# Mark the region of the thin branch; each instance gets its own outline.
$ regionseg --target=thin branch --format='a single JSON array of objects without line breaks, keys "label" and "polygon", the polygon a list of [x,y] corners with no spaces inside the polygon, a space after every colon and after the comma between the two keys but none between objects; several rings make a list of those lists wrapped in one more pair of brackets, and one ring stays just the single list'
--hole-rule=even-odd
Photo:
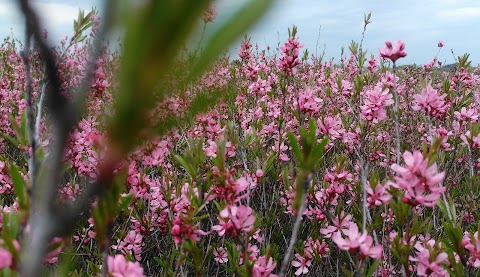
[{"label": "thin branch", "polygon": [[[88,92],[88,79],[94,67],[93,63],[97,58],[100,52],[100,44],[106,32],[106,23],[102,26],[100,35],[96,37],[89,67],[77,97],[72,104],[61,92],[60,80],[57,75],[57,62],[53,52],[41,35],[41,27],[38,16],[27,0],[18,0],[21,10],[26,18],[27,34],[32,34],[38,45],[42,56],[45,62],[46,74],[46,80],[44,84],[47,110],[52,122],[52,131],[54,139],[50,144],[49,167],[40,190],[36,188],[33,192],[33,205],[30,205],[30,218],[29,223],[31,227],[30,236],[24,244],[21,260],[21,269],[20,276],[36,276],[41,270],[48,243],[55,233],[72,227],[72,225],[65,225],[67,216],[57,217],[63,209],[59,209],[55,203],[59,186],[59,177],[63,166],[63,154],[68,135],[80,118],[85,96]],[[107,7],[105,7],[105,17],[108,24],[111,12],[109,5],[113,1],[107,1]],[[90,205],[78,205],[87,211]],[[41,118],[41,112],[37,116],[37,127]],[[94,197],[89,194],[85,194],[91,199]],[[77,211],[77,209],[69,209],[69,211]],[[69,214],[73,218],[75,214]],[[89,201],[79,201],[83,203]]]},{"label": "thin branch", "polygon": [[26,111],[27,117],[27,124],[29,131],[29,142],[31,149],[31,155],[28,149],[27,150],[28,163],[29,169],[30,187],[31,189],[35,187],[37,171],[37,163],[36,158],[37,142],[35,132],[35,125],[33,109],[32,90],[32,81],[29,58],[31,38],[31,33],[28,27],[26,33],[26,41],[22,55],[23,61],[25,66],[26,82],[25,98],[27,103]]},{"label": "thin branch", "polygon": [[310,172],[303,180],[303,195],[301,201],[301,205],[295,220],[292,233],[287,251],[285,254],[280,271],[278,275],[280,277],[284,277],[286,273],[290,260],[291,254],[292,256],[294,246],[297,241],[297,237],[304,211],[306,207],[305,200],[306,196],[308,193],[308,188],[312,179],[312,175]]},{"label": "thin branch", "polygon": [[39,100],[37,104],[37,113],[36,117],[34,133],[36,142],[38,143],[40,140],[39,136],[40,132],[40,125],[42,117],[43,105],[45,97],[46,91],[48,84],[48,80],[44,80],[43,84],[42,85],[42,89],[41,91]]},{"label": "thin branch", "polygon": [[401,159],[401,155],[400,136],[400,128],[399,123],[400,125],[399,118],[399,97],[396,88],[396,65],[394,61],[393,63],[393,74],[394,78],[393,82],[394,82],[393,88],[394,102],[394,110],[395,128],[395,132],[396,152],[397,156],[396,161],[397,164],[399,164]]}]

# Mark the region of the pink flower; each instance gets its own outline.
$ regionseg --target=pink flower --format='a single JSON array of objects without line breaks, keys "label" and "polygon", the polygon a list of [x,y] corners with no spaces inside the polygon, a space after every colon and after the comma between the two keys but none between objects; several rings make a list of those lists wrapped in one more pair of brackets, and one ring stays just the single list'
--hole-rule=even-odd
[{"label": "pink flower", "polygon": [[[257,246],[250,243],[249,243],[246,250],[247,258],[249,262],[256,260],[260,252],[260,250]],[[237,249],[240,253],[240,258],[239,263],[241,266],[244,262],[245,257],[245,253],[240,245],[237,245]]]},{"label": "pink flower", "polygon": [[468,251],[469,257],[468,261],[472,266],[476,268],[480,268],[480,238],[479,233],[477,230],[472,236],[469,232],[465,232],[462,242],[462,244],[467,251]]},{"label": "pink flower", "polygon": [[346,215],[343,211],[337,217],[333,218],[333,226],[327,226],[327,228],[322,228],[320,231],[321,234],[325,235],[326,239],[331,237],[333,233],[340,232],[345,232],[350,226],[350,225],[354,223],[351,221],[352,216],[350,214]]},{"label": "pink flower", "polygon": [[363,99],[364,104],[360,107],[363,117],[369,121],[372,121],[374,124],[386,118],[387,116],[386,112],[384,108],[393,104],[394,102],[391,95],[387,89],[383,90],[381,86],[376,86],[374,89],[368,90],[365,93]]},{"label": "pink flower", "polygon": [[11,253],[7,250],[1,247],[0,248],[0,269],[3,269],[12,266],[13,261],[13,257]]},{"label": "pink flower", "polygon": [[462,141],[472,149],[475,149],[480,148],[480,134],[477,134],[477,136],[475,136],[468,130],[465,134],[461,134],[460,137]]},{"label": "pink flower", "polygon": [[213,252],[214,258],[215,261],[221,264],[228,262],[228,255],[225,249],[226,248],[220,247],[216,248],[215,248]]},{"label": "pink flower", "polygon": [[374,73],[376,70],[378,66],[378,60],[372,55],[368,62],[367,68],[368,68],[371,73]]},{"label": "pink flower", "polygon": [[253,277],[274,277],[278,276],[272,273],[276,266],[276,263],[274,262],[272,257],[268,257],[268,261],[266,256],[262,256],[255,262],[253,270]]},{"label": "pink flower", "polygon": [[212,6],[203,12],[202,16],[202,20],[203,20],[205,24],[209,22],[214,22],[215,18],[216,18],[218,13],[216,7],[214,6]]},{"label": "pink flower", "polygon": [[136,260],[139,261],[141,260],[142,247],[143,243],[143,237],[140,233],[133,230],[131,230],[121,242],[119,241],[118,245],[115,245],[111,247],[114,249],[120,251],[126,255],[130,254],[134,255]]},{"label": "pink flower", "polygon": [[383,204],[387,204],[391,198],[391,195],[387,193],[388,185],[387,183],[385,186],[380,185],[382,184],[377,184],[373,190],[371,186],[367,186],[366,191],[368,195],[367,198],[367,206],[372,206],[372,205],[376,206],[380,206]]},{"label": "pink flower", "polygon": [[304,256],[301,256],[299,253],[295,254],[295,257],[299,260],[297,261],[292,261],[291,265],[298,268],[296,272],[295,271],[295,275],[299,276],[303,274],[307,274],[309,271],[308,266],[309,268],[312,264],[311,259],[312,261],[312,257],[311,255],[308,251],[304,251]]},{"label": "pink flower", "polygon": [[262,229],[257,229],[253,235],[252,234],[252,238],[256,240],[257,242],[261,244],[264,240],[265,238],[260,234],[261,230]]},{"label": "pink flower", "polygon": [[281,47],[281,56],[278,63],[278,67],[288,76],[296,72],[296,67],[301,63],[298,57],[299,53],[299,49],[303,47],[303,45],[299,43],[299,39],[295,37],[290,37],[286,43]]},{"label": "pink flower", "polygon": [[280,146],[278,141],[275,141],[274,146],[272,146],[272,150],[276,151],[280,150],[279,155],[279,160],[282,161],[289,161],[290,159],[285,152],[286,151],[290,148],[287,146],[282,142]]},{"label": "pink flower", "polygon": [[212,140],[208,140],[207,142],[209,145],[209,147],[205,148],[204,151],[206,156],[209,157],[213,157],[215,158],[218,151],[218,147],[216,143]]},{"label": "pink flower", "polygon": [[415,206],[422,204],[428,207],[432,207],[436,205],[436,202],[445,188],[438,186],[444,179],[445,172],[437,173],[437,168],[435,163],[428,167],[429,160],[423,157],[422,153],[415,150],[413,154],[407,150],[403,155],[405,163],[405,168],[395,163],[390,167],[400,175],[395,177],[395,183],[391,183],[394,187],[406,190],[403,201],[409,204]]},{"label": "pink flower", "polygon": [[174,240],[176,244],[180,244],[185,240],[189,239],[195,242],[199,241],[200,240],[199,235],[207,235],[208,233],[203,231],[199,229],[197,229],[197,226],[191,224],[185,220],[184,221],[180,215],[179,215],[173,220],[172,234],[174,238]]},{"label": "pink flower", "polygon": [[436,58],[432,60],[423,65],[423,68],[426,70],[430,70],[434,68],[437,64],[438,62]]},{"label": "pink flower", "polygon": [[470,108],[462,107],[460,111],[461,112],[455,111],[454,114],[455,116],[458,120],[468,122],[470,121],[475,123],[476,122],[478,121],[479,117],[478,113],[477,113],[476,109],[472,108]]},{"label": "pink flower", "polygon": [[389,59],[393,61],[394,63],[400,58],[407,56],[406,52],[403,51],[405,47],[404,41],[398,40],[397,39],[396,44],[394,48],[392,44],[389,40],[385,42],[386,46],[385,48],[379,49],[380,53],[380,56],[385,59]]},{"label": "pink flower", "polygon": [[252,231],[254,227],[255,220],[255,216],[253,215],[253,211],[250,207],[244,206],[228,206],[220,212],[219,225],[212,226],[212,229],[218,232],[220,236],[223,236],[226,232],[236,238],[238,232],[245,232],[247,233]]},{"label": "pink flower", "polygon": [[448,254],[444,252],[440,252],[440,248],[441,244],[435,245],[435,240],[431,239],[422,243],[418,241],[415,245],[415,249],[417,250],[415,257],[410,257],[409,260],[418,262],[417,267],[417,272],[418,276],[449,276],[448,272],[443,268],[442,264],[448,261]]},{"label": "pink flower", "polygon": [[307,251],[313,255],[316,255],[320,257],[327,257],[329,252],[330,252],[330,249],[325,241],[323,241],[315,240],[310,237],[304,242],[305,250],[306,251]]},{"label": "pink flower", "polygon": [[337,115],[333,117],[331,116],[327,116],[322,119],[320,117],[317,121],[318,128],[317,132],[328,136],[334,140],[341,138],[342,134],[345,133],[345,129],[343,127],[342,121],[338,115]]},{"label": "pink flower", "polygon": [[423,89],[421,94],[415,94],[414,97],[415,100],[411,108],[416,111],[422,111],[425,113],[437,118],[441,118],[445,114],[449,108],[449,105],[445,103],[444,98],[448,95],[444,94],[440,95],[437,90],[433,89],[431,85],[429,84]]},{"label": "pink flower", "polygon": [[437,46],[440,48],[442,48],[444,45],[443,41],[439,40],[441,41],[438,41]]},{"label": "pink flower", "polygon": [[336,243],[339,249],[348,251],[354,254],[361,252],[360,258],[368,256],[372,258],[377,259],[381,257],[382,251],[382,246],[373,246],[373,240],[371,236],[365,231],[361,233],[359,232],[357,224],[352,223],[349,229],[343,232],[348,236],[345,238],[343,238],[340,232],[334,233],[332,237],[332,241]]},{"label": "pink flower", "polygon": [[243,61],[248,61],[253,57],[252,48],[252,44],[250,43],[250,39],[246,37],[242,42],[240,48],[238,55]]},{"label": "pink flower", "polygon": [[59,237],[54,237],[50,243],[49,247],[49,251],[44,259],[45,262],[51,264],[56,263],[58,260],[58,256],[62,250],[64,245],[64,243],[63,238]]},{"label": "pink flower", "polygon": [[[322,104],[323,100],[315,95],[315,91],[310,87],[307,87],[306,89],[300,92],[298,100],[298,103],[302,112],[315,114],[319,112],[321,107],[321,102]],[[295,104],[296,106],[296,101]]]},{"label": "pink flower", "polygon": [[107,260],[109,276],[116,277],[144,277],[144,271],[140,264],[136,261],[135,263],[127,261],[123,255],[116,255],[115,257],[109,256]]},{"label": "pink flower", "polygon": [[413,95],[413,98],[416,98],[411,108],[415,111],[422,111],[426,114],[430,115],[437,118],[440,118],[449,110],[449,106],[443,99],[448,96],[445,94],[440,95],[437,90],[432,88],[432,87],[429,83],[423,90],[422,88],[422,93]]}]

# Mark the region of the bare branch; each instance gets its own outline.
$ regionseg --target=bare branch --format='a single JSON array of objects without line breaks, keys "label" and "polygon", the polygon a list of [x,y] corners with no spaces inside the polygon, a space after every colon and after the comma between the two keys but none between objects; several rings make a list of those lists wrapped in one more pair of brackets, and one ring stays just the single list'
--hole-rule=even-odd
[{"label": "bare branch", "polygon": [[[107,7],[105,7],[105,19],[107,24],[102,25],[100,33],[95,40],[93,52],[90,59],[88,68],[76,99],[71,103],[61,92],[60,80],[57,75],[57,62],[53,52],[41,35],[41,26],[37,15],[27,0],[18,0],[21,9],[26,19],[27,33],[27,41],[26,50],[29,46],[29,33],[33,36],[39,47],[41,55],[45,62],[46,76],[44,91],[42,90],[41,101],[45,91],[47,111],[52,123],[51,129],[54,139],[50,145],[50,152],[46,177],[41,182],[41,189],[36,188],[33,192],[33,201],[30,207],[30,218],[29,222],[31,229],[24,244],[21,260],[21,276],[36,276],[41,270],[47,246],[53,235],[65,229],[66,223],[70,223],[70,219],[81,214],[81,210],[88,211],[90,207],[89,200],[100,192],[93,190],[85,195],[85,201],[80,201],[75,209],[68,209],[69,212],[76,213],[67,215],[62,213],[62,208],[55,204],[60,182],[59,177],[62,169],[64,148],[69,134],[80,118],[85,97],[89,90],[88,84],[90,76],[94,69],[94,63],[100,54],[100,46],[106,33],[111,11],[109,5],[113,1],[107,1]],[[33,125],[33,112],[29,123]],[[37,127],[39,124],[39,119],[37,114]],[[36,130],[35,125],[32,130]],[[31,136],[35,136],[33,131]],[[35,176],[31,179],[35,181]],[[57,217],[60,213],[62,217]]]}]

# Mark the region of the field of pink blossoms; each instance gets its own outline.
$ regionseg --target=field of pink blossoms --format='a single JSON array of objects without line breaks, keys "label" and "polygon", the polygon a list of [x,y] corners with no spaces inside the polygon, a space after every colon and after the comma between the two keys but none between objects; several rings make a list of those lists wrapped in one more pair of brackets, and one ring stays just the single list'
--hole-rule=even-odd
[{"label": "field of pink blossoms", "polygon": [[[92,212],[86,212],[71,222],[73,231],[58,235],[50,242],[44,262],[46,273],[64,269],[62,276],[212,276],[477,276],[480,272],[480,68],[470,64],[468,55],[460,56],[454,66],[444,68],[433,58],[444,44],[432,45],[432,61],[422,66],[396,66],[397,61],[408,55],[408,45],[399,40],[378,46],[378,51],[364,52],[361,44],[353,43],[338,63],[309,54],[293,27],[279,49],[259,49],[245,38],[238,53],[218,59],[211,69],[192,82],[187,79],[192,57],[188,51],[182,54],[169,71],[163,89],[170,92],[164,97],[158,97],[147,115],[153,126],[160,121],[167,123],[156,127],[159,135],[132,138],[142,142],[126,157],[111,162],[108,131],[116,96],[121,55],[103,47],[90,78],[87,110],[67,139],[61,183],[55,203],[74,203],[92,182],[106,179],[104,168],[111,168],[114,194],[106,201],[94,201]],[[28,57],[28,75],[20,41],[7,37],[0,45],[0,167],[0,266],[3,276],[15,276],[19,266],[22,239],[32,226],[25,224],[30,215],[30,164],[32,153],[27,115],[28,102],[32,101],[37,140],[36,149],[38,162],[51,154],[47,147],[56,141],[48,130],[49,118],[43,112],[46,69],[41,50],[34,44]],[[79,44],[67,38],[54,50],[62,94],[72,99],[85,74],[91,46],[90,40]],[[188,111],[197,95],[202,95],[213,108],[191,116]],[[26,100],[27,83],[31,85],[31,98]],[[40,169],[37,175],[47,174]]]}]

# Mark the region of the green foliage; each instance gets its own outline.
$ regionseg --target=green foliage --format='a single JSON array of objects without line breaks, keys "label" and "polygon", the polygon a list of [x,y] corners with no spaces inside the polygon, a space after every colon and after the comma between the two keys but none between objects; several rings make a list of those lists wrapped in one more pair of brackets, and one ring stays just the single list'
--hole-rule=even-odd
[{"label": "green foliage", "polygon": [[7,213],[2,210],[2,225],[1,236],[3,241],[3,245],[12,255],[15,260],[19,260],[19,248],[18,250],[19,245],[17,239],[19,232],[20,223],[19,219],[19,215],[14,213]]},{"label": "green foliage", "polygon": [[29,131],[27,127],[26,120],[27,120],[26,111],[22,114],[20,126],[19,124],[18,126],[16,119],[11,115],[9,115],[9,120],[15,134],[15,137],[12,137],[6,134],[2,134],[2,136],[9,140],[12,144],[21,146],[24,149],[28,147],[29,143]]},{"label": "green foliage", "polygon": [[78,17],[74,22],[73,26],[74,34],[71,40],[74,43],[79,43],[84,41],[87,37],[86,35],[82,35],[84,31],[91,27],[94,23],[91,19],[92,16],[96,14],[96,10],[91,10],[90,12],[85,15],[84,11],[80,9],[78,15]]},{"label": "green foliage", "polygon": [[190,78],[192,79],[198,76],[207,69],[214,59],[232,43],[250,27],[254,24],[256,20],[262,16],[274,1],[272,0],[262,0],[264,1],[249,0],[247,4],[233,16],[228,22],[224,23],[221,27],[206,44],[203,51],[195,64],[194,68],[192,69]]},{"label": "green foliage", "polygon": [[303,200],[305,195],[308,191],[308,187],[310,182],[312,172],[322,159],[325,147],[328,141],[328,138],[324,138],[320,143],[317,142],[316,133],[316,125],[314,121],[310,119],[309,124],[309,129],[302,127],[300,130],[300,139],[298,142],[293,133],[288,134],[289,141],[293,152],[298,162],[298,172],[296,180],[296,185],[295,198],[293,206],[294,212],[297,213]]},{"label": "green foliage", "polygon": [[27,187],[24,180],[23,179],[18,168],[14,163],[10,163],[10,173],[12,180],[14,188],[15,194],[18,198],[18,203],[21,210],[26,211],[28,208],[28,196],[26,192],[27,191]]}]

